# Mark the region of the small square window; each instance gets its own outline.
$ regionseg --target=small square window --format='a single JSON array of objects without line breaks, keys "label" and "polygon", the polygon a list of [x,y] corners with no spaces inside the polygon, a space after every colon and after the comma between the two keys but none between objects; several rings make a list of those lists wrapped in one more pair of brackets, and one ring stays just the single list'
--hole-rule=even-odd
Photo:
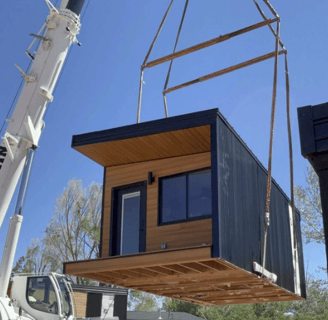
[{"label": "small square window", "polygon": [[194,220],[210,217],[212,212],[211,201],[211,171],[209,169],[198,171],[185,173],[170,177],[160,178],[159,201],[159,223],[164,224]]}]

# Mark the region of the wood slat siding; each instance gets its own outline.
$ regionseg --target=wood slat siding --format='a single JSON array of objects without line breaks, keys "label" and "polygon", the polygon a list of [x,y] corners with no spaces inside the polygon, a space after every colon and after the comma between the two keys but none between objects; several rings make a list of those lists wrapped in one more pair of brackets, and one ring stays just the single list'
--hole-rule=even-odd
[{"label": "wood slat siding", "polygon": [[181,248],[195,246],[212,243],[212,219],[207,219],[168,225],[158,226],[158,178],[192,170],[209,167],[211,163],[210,151],[205,153],[160,160],[149,161],[142,163],[132,164],[106,168],[106,177],[104,201],[104,212],[102,228],[102,257],[106,257],[110,256],[109,248],[111,215],[111,204],[112,188],[147,180],[148,172],[152,171],[156,181],[151,185],[147,186],[146,248],[146,252],[155,251],[160,251],[162,242],[167,242],[167,249]]},{"label": "wood slat siding", "polygon": [[72,297],[73,295],[75,317],[78,318],[82,318],[86,317],[87,298],[87,292],[82,292],[74,291]]},{"label": "wood slat siding", "polygon": [[206,152],[210,151],[210,125],[202,126],[156,134],[122,140],[112,141],[75,147],[75,149],[105,167],[115,166],[159,159],[169,158]]},{"label": "wood slat siding", "polygon": [[[251,272],[253,268],[253,262],[262,263],[262,254],[264,233],[263,222],[265,203],[267,173],[255,158],[245,147],[226,123],[219,117],[218,143],[219,181],[219,208],[220,234],[219,238],[221,251],[219,257]],[[289,202],[276,184],[272,183],[270,210],[270,226],[268,230],[267,257],[266,269],[278,276],[278,285],[294,293],[294,284],[291,239],[289,224],[289,213],[288,208]]]}]

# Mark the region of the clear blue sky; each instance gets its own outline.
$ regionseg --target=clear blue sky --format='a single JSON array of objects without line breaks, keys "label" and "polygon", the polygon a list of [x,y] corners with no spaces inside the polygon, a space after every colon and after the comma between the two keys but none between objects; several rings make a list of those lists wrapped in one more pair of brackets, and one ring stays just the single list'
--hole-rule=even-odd
[{"label": "clear blue sky", "polygon": [[[56,199],[71,178],[82,179],[86,187],[93,181],[102,183],[103,168],[70,148],[72,135],[136,123],[140,67],[170,0],[91,1],[84,19],[79,40],[83,47],[74,46],[61,78],[45,120],[46,126],[41,138],[35,161],[24,213],[24,220],[16,257],[23,255],[32,237],[41,237],[53,213]],[[300,151],[296,108],[327,102],[328,75],[327,50],[328,21],[326,17],[328,10],[328,1],[289,0],[271,0],[281,19],[281,38],[288,50],[291,87],[292,128],[294,145],[295,184],[304,185],[307,161],[302,158]],[[218,108],[265,166],[267,161],[273,70],[273,59],[167,95],[170,116],[214,108]],[[28,33],[37,33],[47,16],[48,8],[43,0],[16,0],[0,2],[0,60],[2,65],[0,80],[0,123],[3,121],[21,80],[20,74],[13,64],[17,63],[25,70],[30,60],[24,53],[32,39]],[[188,9],[178,45],[181,49],[261,21],[260,16],[251,0],[232,0],[228,1],[206,0],[191,0]],[[267,27],[258,30],[174,61],[171,76],[170,86],[178,84],[269,52],[274,51],[274,39]],[[273,177],[289,196],[289,173],[285,107],[284,59],[280,58],[279,67],[277,110],[273,167]],[[164,117],[162,94],[168,63],[145,71],[141,122]],[[172,52],[184,4],[182,0],[176,1],[150,58],[150,60]],[[325,265],[324,246],[305,245],[305,267],[317,277],[316,267]],[[13,211],[12,203],[0,233],[0,253],[3,246],[9,219]]]}]

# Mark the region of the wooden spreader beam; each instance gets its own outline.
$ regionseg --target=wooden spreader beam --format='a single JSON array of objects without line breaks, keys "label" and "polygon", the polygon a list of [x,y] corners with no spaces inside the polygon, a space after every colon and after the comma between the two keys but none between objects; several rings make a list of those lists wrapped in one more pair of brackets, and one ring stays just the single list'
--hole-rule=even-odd
[{"label": "wooden spreader beam", "polygon": [[264,26],[269,25],[280,20],[277,18],[273,19],[269,19],[238,30],[215,38],[198,44],[179,51],[165,56],[149,62],[142,66],[141,68],[144,69],[152,67],[174,59],[194,52],[211,46],[228,40],[239,35],[255,30]]},{"label": "wooden spreader beam", "polygon": [[139,290],[158,295],[206,306],[253,303],[299,300],[303,300],[303,298],[280,287],[263,278],[237,267],[220,258],[211,258],[211,245],[180,249],[121,256],[115,256],[107,258],[74,262],[65,262],[64,267],[64,273],[76,276],[83,277],[128,288]]},{"label": "wooden spreader beam", "polygon": [[[171,0],[155,36],[148,51],[141,67],[137,116],[137,123],[140,123],[141,105],[144,70],[158,65],[170,61],[168,72],[163,90],[163,96],[165,115],[168,118],[168,111],[166,94],[188,86],[214,78],[230,72],[235,71],[254,64],[261,62],[270,58],[275,58],[275,65],[277,64],[278,56],[281,54],[288,54],[280,38],[279,33],[280,17],[269,2],[268,0],[262,0],[275,17],[271,19],[267,18],[257,1],[253,0],[258,10],[264,21],[243,28],[220,36],[212,39],[178,51],[176,50],[188,5],[189,0],[186,1],[176,39],[173,53],[148,62],[148,60],[156,41],[162,29],[169,12],[172,6],[174,0]],[[268,25],[276,40],[276,48],[275,52],[264,55],[241,63],[225,69],[215,72],[170,88],[167,88],[169,82],[172,65],[174,59],[190,54],[197,51],[231,39],[235,37],[255,30],[263,27]],[[272,24],[276,22],[277,24],[277,31],[274,31]],[[282,51],[278,51],[277,43],[281,46]]]},{"label": "wooden spreader beam", "polygon": [[[236,65],[223,69],[218,71],[198,78],[173,87],[169,88],[163,92],[165,94],[197,83],[212,79],[219,76],[238,70],[246,67],[275,57],[276,53],[272,52],[255,58]],[[278,52],[278,56],[279,55],[286,53],[286,50],[282,50]]]}]

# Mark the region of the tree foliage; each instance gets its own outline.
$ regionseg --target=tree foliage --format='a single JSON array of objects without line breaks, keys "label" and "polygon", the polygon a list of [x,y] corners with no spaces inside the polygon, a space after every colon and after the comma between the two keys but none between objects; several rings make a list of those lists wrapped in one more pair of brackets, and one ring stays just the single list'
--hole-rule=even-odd
[{"label": "tree foliage", "polygon": [[129,290],[128,301],[128,308],[133,311],[157,311],[159,308],[159,298],[152,294],[136,290]]},{"label": "tree foliage", "polygon": [[202,318],[206,320],[276,320],[284,319],[307,320],[319,320],[328,319],[328,290],[327,281],[320,280],[316,280],[309,278],[307,282],[307,300],[303,301],[288,302],[266,303],[239,305],[229,305],[223,306],[205,307],[177,300],[169,299],[165,299],[164,305],[164,309],[179,312],[186,312]]},{"label": "tree foliage", "polygon": [[[102,188],[99,184],[93,183],[87,188],[83,188],[82,181],[74,179],[68,182],[68,186],[64,189],[62,194],[57,198],[54,213],[41,241],[38,239],[33,239],[31,244],[28,248],[24,257],[20,257],[13,270],[15,272],[31,272],[35,273],[55,271],[61,272],[63,261],[75,261],[85,259],[90,259],[99,256],[100,225],[101,219],[102,195]],[[90,284],[89,280],[75,279],[80,283]]]},{"label": "tree foliage", "polygon": [[42,242],[36,238],[31,240],[31,245],[27,247],[26,255],[19,258],[13,270],[14,273],[42,273],[54,271],[58,270],[60,263],[54,256],[50,249],[44,246]]},{"label": "tree foliage", "polygon": [[46,229],[43,241],[46,247],[51,249],[59,261],[74,261],[94,258],[99,255],[100,224],[101,218],[102,188],[99,184],[92,183],[88,189],[83,188],[81,180],[74,180],[70,180],[67,187],[57,199],[55,207],[55,211],[49,224]]},{"label": "tree foliage", "polygon": [[262,320],[271,319],[273,320],[286,319],[286,315],[284,315],[288,309],[291,303],[277,303],[257,304],[235,305],[217,306],[209,307],[205,307],[192,304],[176,300],[166,299],[164,305],[164,309],[180,312],[187,312],[202,318],[206,320],[243,320]]},{"label": "tree foliage", "polygon": [[305,187],[301,186],[295,186],[295,202],[296,206],[301,213],[302,217],[302,233],[305,238],[307,243],[314,241],[318,243],[324,243],[324,235],[321,204],[320,193],[319,181],[317,175],[311,166],[307,166],[307,171],[306,180],[307,184]]}]

